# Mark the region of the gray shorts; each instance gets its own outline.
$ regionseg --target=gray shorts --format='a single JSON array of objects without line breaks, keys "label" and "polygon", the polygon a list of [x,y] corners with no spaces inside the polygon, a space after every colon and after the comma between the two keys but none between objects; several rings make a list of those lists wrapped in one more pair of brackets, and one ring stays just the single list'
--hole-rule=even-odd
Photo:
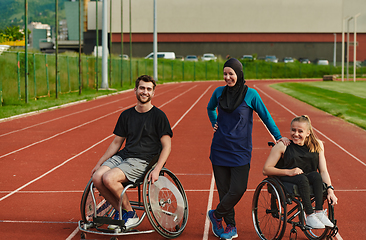
[{"label": "gray shorts", "polygon": [[112,169],[117,167],[118,168],[125,174],[128,180],[135,183],[137,179],[141,178],[144,174],[149,163],[147,161],[137,158],[131,158],[123,159],[119,156],[118,155],[114,155],[103,163],[102,166],[106,166]]}]

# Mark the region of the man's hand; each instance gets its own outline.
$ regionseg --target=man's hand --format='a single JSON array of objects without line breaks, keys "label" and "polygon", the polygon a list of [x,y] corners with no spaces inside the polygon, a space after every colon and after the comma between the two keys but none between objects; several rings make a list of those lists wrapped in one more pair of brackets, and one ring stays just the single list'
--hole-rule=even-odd
[{"label": "man's hand", "polygon": [[91,177],[93,177],[93,174],[99,169],[100,165],[98,164],[92,169],[91,173]]},{"label": "man's hand", "polygon": [[152,170],[148,178],[148,181],[151,181],[151,184],[155,184],[153,183],[155,182],[158,180],[159,176],[160,170],[159,171],[156,167],[154,170]]}]

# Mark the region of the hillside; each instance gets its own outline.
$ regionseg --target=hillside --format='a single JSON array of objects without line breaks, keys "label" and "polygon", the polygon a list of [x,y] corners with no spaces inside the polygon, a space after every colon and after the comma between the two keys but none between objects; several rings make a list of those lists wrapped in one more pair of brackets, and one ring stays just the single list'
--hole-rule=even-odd
[{"label": "hillside", "polygon": [[[17,25],[23,28],[24,24],[24,20],[25,0],[0,0],[0,29],[3,29],[9,26]],[[55,24],[55,0],[28,0],[28,22],[36,21],[51,25],[53,27]],[[70,0],[58,0],[59,19],[65,19],[64,6],[64,2],[68,1]]]}]

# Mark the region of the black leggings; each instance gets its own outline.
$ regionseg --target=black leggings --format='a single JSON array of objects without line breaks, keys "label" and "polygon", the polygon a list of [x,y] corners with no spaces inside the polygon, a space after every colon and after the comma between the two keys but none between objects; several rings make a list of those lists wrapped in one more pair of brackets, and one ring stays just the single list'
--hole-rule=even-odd
[{"label": "black leggings", "polygon": [[306,174],[302,174],[294,176],[284,176],[280,177],[281,181],[293,183],[297,185],[302,202],[305,209],[306,214],[311,215],[314,211],[311,203],[310,192],[310,185],[312,185],[314,193],[315,201],[315,210],[323,210],[323,182],[321,176],[318,172],[314,171]]},{"label": "black leggings", "polygon": [[219,195],[220,202],[217,206],[215,214],[218,219],[223,217],[226,224],[234,226],[236,225],[235,220],[235,215],[234,206],[238,203],[245,192],[247,188],[249,173],[250,165],[248,164],[243,166],[237,167],[229,167],[213,165],[213,169],[217,188]]}]

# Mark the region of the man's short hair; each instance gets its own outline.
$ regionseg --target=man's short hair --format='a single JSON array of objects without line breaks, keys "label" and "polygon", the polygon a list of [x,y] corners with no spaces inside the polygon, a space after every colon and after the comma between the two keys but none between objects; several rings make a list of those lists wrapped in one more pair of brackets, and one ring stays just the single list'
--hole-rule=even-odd
[{"label": "man's short hair", "polygon": [[156,83],[154,79],[152,79],[154,78],[148,75],[142,75],[136,79],[135,86],[136,90],[139,86],[139,83],[141,80],[145,82],[152,82],[153,84],[153,88],[155,91]]}]

